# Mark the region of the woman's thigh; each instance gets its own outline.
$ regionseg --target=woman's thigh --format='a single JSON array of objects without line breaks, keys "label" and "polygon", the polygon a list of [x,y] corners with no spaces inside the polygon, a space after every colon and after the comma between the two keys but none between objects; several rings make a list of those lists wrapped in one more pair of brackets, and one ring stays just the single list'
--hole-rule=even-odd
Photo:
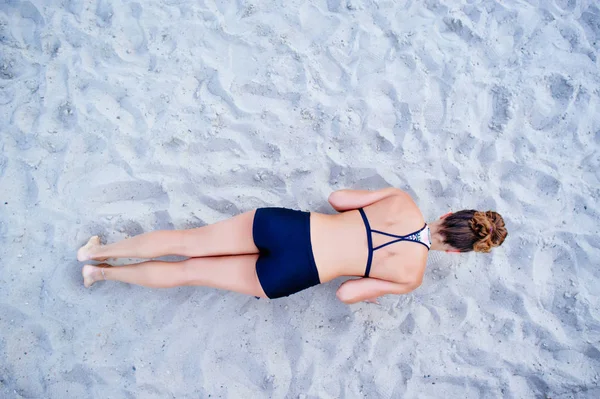
[{"label": "woman's thigh", "polygon": [[257,254],[249,255],[223,256],[194,258],[183,261],[186,285],[194,285],[205,286],[232,291],[255,296],[266,297],[256,274],[256,262],[258,258]]},{"label": "woman's thigh", "polygon": [[254,242],[252,233],[255,211],[249,211],[226,220],[198,228],[190,229],[182,231],[184,253],[180,254],[189,257],[197,257],[250,254],[256,254],[259,252]]}]

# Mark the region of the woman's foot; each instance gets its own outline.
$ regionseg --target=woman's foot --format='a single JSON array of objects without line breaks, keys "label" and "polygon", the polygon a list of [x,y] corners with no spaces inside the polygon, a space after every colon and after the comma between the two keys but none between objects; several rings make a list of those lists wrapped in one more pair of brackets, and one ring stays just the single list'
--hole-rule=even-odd
[{"label": "woman's foot", "polygon": [[77,253],[77,257],[78,261],[96,260],[101,261],[105,260],[107,258],[99,258],[94,256],[94,254],[101,245],[100,240],[98,236],[92,236],[86,244],[79,249]]},{"label": "woman's foot", "polygon": [[106,280],[103,268],[110,267],[107,265],[90,265],[88,264],[82,267],[82,274],[84,282],[84,286],[87,288],[91,287],[96,281]]}]

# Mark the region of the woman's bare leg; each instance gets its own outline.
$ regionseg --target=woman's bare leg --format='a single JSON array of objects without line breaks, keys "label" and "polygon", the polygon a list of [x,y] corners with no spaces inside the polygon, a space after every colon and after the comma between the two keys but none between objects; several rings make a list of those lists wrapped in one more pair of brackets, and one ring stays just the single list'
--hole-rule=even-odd
[{"label": "woman's bare leg", "polygon": [[90,265],[85,265],[82,270],[85,286],[89,287],[97,281],[110,280],[156,288],[168,288],[180,286],[204,286],[228,290],[255,296],[266,297],[258,279],[255,266],[258,255],[240,255],[232,256],[194,258],[179,262],[150,261],[128,266]]},{"label": "woman's bare leg", "polygon": [[199,257],[229,255],[254,254],[258,252],[253,240],[252,229],[255,211],[250,211],[220,222],[198,228],[183,230],[168,230],[151,232],[132,237],[113,244],[101,245],[98,236],[91,237],[87,244],[80,248],[77,255],[78,261],[95,260],[104,260],[108,258],[142,258],[146,259],[169,255],[179,255],[189,257]]}]

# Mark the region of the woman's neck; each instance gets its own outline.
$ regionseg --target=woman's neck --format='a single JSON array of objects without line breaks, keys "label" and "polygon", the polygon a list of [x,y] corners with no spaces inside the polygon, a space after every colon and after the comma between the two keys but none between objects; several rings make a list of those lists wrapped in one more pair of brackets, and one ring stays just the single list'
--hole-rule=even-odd
[{"label": "woman's neck", "polygon": [[431,240],[431,250],[444,251],[450,251],[454,249],[448,245],[444,243],[444,237],[440,233],[442,225],[442,220],[437,220],[428,224],[430,230]]}]

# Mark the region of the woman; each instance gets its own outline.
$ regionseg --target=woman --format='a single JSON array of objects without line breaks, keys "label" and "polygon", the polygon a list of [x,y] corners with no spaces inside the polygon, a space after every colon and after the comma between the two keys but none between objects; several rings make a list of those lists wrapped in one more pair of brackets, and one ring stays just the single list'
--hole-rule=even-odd
[{"label": "woman", "polygon": [[343,282],[337,292],[338,299],[349,304],[365,300],[372,301],[385,294],[406,294],[421,285],[429,249],[453,252],[488,252],[503,242],[507,234],[503,219],[498,213],[467,210],[444,215],[438,220],[426,225],[419,209],[407,193],[395,188],[388,188],[375,191],[341,190],[330,194],[329,203],[340,213],[333,215],[304,212],[280,208],[260,208],[215,224],[189,230],[157,231],[140,235],[109,245],[101,245],[96,235],[78,251],[78,261],[96,260],[100,261],[110,258],[152,258],[168,255],[181,255],[190,258],[180,262],[151,261],[133,265],[114,267],[105,264],[84,266],[82,270],[85,286],[89,287],[98,280],[112,280],[152,287],[168,287],[199,285],[229,290],[260,297],[276,298],[290,295],[307,288],[343,276],[360,276],[364,277]]}]

